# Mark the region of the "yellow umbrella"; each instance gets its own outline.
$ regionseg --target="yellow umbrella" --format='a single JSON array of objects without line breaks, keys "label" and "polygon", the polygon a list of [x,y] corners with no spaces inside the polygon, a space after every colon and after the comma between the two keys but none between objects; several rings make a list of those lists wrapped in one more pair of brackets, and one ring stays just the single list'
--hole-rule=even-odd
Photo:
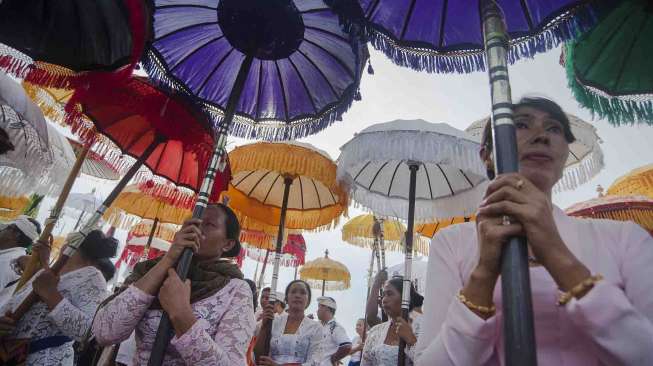
[{"label": "yellow umbrella", "polygon": [[[383,245],[380,248],[382,252],[386,250],[402,252],[404,248],[402,243],[406,228],[400,221],[392,219],[382,219],[376,218],[371,214],[367,214],[357,216],[349,220],[342,228],[342,240],[346,242],[357,246],[371,248],[373,249],[375,237],[374,232],[374,224],[375,218],[381,224]],[[428,240],[419,236],[414,244],[414,251],[424,255],[428,255]]]},{"label": "yellow umbrella", "polygon": [[464,217],[460,216],[438,221],[432,223],[428,223],[417,225],[416,232],[428,238],[432,238],[439,230],[449,226],[471,221],[475,221],[476,214],[469,217]]},{"label": "yellow umbrella", "polygon": [[28,82],[23,82],[22,85],[27,94],[41,109],[44,115],[50,119],[64,126],[68,126],[65,124],[66,114],[65,107],[73,94],[74,90],[54,88],[45,87],[41,87]]},{"label": "yellow umbrella", "polygon": [[[147,183],[129,185],[121,192],[111,206],[104,215],[104,219],[112,226],[123,229],[128,230],[142,219],[156,220],[162,223],[182,224],[185,219],[191,217],[191,209],[194,195],[183,189],[162,185],[162,188],[155,188],[150,190],[146,187]],[[176,196],[172,197],[165,193],[165,189],[175,190]],[[156,189],[163,193],[157,194],[153,191]]]},{"label": "yellow umbrella", "polygon": [[6,221],[10,221],[16,219],[20,215],[29,203],[29,198],[26,196],[11,197],[11,196],[0,195],[0,220]]},{"label": "yellow umbrella", "polygon": [[337,224],[339,218],[345,211],[348,205],[348,201],[344,191],[336,179],[336,166],[333,160],[325,153],[310,145],[296,142],[276,143],[261,142],[237,147],[229,155],[233,177],[227,193],[230,206],[239,212],[244,223],[252,219],[267,225],[278,227],[277,239],[271,289],[272,297],[276,291],[280,259],[285,228],[307,230],[318,230],[327,229]]},{"label": "yellow umbrella", "polygon": [[[172,242],[176,233],[179,228],[177,225],[171,224],[158,224],[154,232],[153,237],[161,239],[170,242]],[[149,219],[144,219],[132,227],[129,232],[131,235],[140,237],[145,236],[149,236],[152,231],[154,221]]]},{"label": "yellow umbrella", "polygon": [[[604,219],[608,219],[622,221],[632,221],[638,224],[648,231],[653,233],[653,199],[643,196],[606,196],[600,195],[599,197],[575,204],[565,210],[568,215],[573,216]],[[602,192],[601,188],[598,192]]]},{"label": "yellow umbrella", "polygon": [[318,258],[308,262],[300,269],[300,278],[308,283],[312,288],[321,289],[323,297],[326,289],[330,291],[337,290],[344,290],[350,287],[351,276],[346,266],[338,261],[333,260],[328,257],[328,250],[326,250],[324,258]]},{"label": "yellow umbrella", "polygon": [[642,195],[653,199],[653,163],[645,166],[638,168],[619,178],[608,188],[607,195]]}]

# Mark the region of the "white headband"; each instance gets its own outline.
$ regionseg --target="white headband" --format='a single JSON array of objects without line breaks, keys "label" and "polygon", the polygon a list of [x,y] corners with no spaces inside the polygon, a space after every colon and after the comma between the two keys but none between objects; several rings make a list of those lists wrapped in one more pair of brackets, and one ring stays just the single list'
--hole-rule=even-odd
[{"label": "white headband", "polygon": [[29,220],[29,216],[21,215],[9,224],[15,224],[18,229],[32,241],[38,240],[39,235],[37,231],[37,227]]}]

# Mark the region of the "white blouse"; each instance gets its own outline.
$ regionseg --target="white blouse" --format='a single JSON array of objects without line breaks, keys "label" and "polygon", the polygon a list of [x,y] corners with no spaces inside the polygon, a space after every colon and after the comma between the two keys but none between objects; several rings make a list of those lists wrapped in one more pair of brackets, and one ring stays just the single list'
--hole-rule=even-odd
[{"label": "white blouse", "polygon": [[[393,366],[397,365],[399,347],[396,345],[389,345],[385,344],[385,340],[391,325],[393,321],[389,320],[371,328],[368,332],[364,346],[361,362],[361,366]],[[411,323],[415,336],[419,339],[421,332],[421,324],[420,315],[416,315]],[[412,365],[415,358],[415,346],[405,348],[407,365]]]},{"label": "white blouse", "polygon": [[272,324],[270,347],[271,357],[273,361],[280,364],[291,363],[299,363],[305,366],[318,366],[321,360],[323,339],[322,328],[320,323],[306,317],[305,316],[295,334],[284,334],[288,318],[288,314],[284,313],[275,317]]}]

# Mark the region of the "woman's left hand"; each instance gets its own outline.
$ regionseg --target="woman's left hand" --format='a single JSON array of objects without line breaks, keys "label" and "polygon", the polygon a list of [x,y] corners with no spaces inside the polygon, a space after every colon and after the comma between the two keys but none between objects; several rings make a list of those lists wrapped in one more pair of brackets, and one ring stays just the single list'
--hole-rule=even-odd
[{"label": "woman's left hand", "polygon": [[182,281],[173,268],[170,268],[166,279],[160,289],[158,297],[162,307],[169,315],[178,337],[182,335],[188,331],[196,321],[190,302],[191,286],[190,280]]},{"label": "woman's left hand", "polygon": [[280,365],[274,362],[270,357],[266,356],[262,356],[257,359],[257,366],[280,366]]},{"label": "woman's left hand", "polygon": [[48,307],[51,311],[63,299],[57,287],[59,282],[59,278],[51,269],[45,269],[33,282],[32,286],[34,291]]},{"label": "woman's left hand", "polygon": [[549,251],[551,239],[560,237],[553,217],[553,207],[549,198],[525,177],[517,173],[501,174],[488,185],[485,198],[479,209],[479,214],[500,217],[507,216],[521,224],[528,239],[536,255],[539,250],[546,246]]},{"label": "woman's left hand", "polygon": [[396,334],[404,341],[407,345],[412,346],[417,343],[417,339],[413,331],[411,324],[401,317],[399,317],[394,320],[394,326]]}]

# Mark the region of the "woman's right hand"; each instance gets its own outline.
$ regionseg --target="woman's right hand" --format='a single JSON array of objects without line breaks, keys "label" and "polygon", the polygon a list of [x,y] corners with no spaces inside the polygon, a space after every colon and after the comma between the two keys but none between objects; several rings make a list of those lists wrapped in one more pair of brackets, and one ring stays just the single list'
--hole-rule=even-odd
[{"label": "woman's right hand", "polygon": [[523,228],[521,224],[516,222],[512,222],[508,225],[504,224],[503,216],[490,216],[479,214],[476,219],[477,236],[479,245],[479,261],[476,270],[493,277],[497,277],[500,273],[500,261],[502,248],[509,238],[514,236],[523,235]]},{"label": "woman's right hand", "polygon": [[170,248],[165,255],[164,258],[170,266],[174,266],[185,248],[191,248],[195,254],[199,250],[201,241],[204,237],[204,236],[199,228],[202,221],[201,219],[191,218],[184,222],[181,229],[175,234],[174,239]]},{"label": "woman's right hand", "polygon": [[265,320],[267,320],[266,319],[271,321],[274,320],[275,313],[274,309],[274,305],[271,303],[269,303],[265,305],[262,315],[262,319]]}]

